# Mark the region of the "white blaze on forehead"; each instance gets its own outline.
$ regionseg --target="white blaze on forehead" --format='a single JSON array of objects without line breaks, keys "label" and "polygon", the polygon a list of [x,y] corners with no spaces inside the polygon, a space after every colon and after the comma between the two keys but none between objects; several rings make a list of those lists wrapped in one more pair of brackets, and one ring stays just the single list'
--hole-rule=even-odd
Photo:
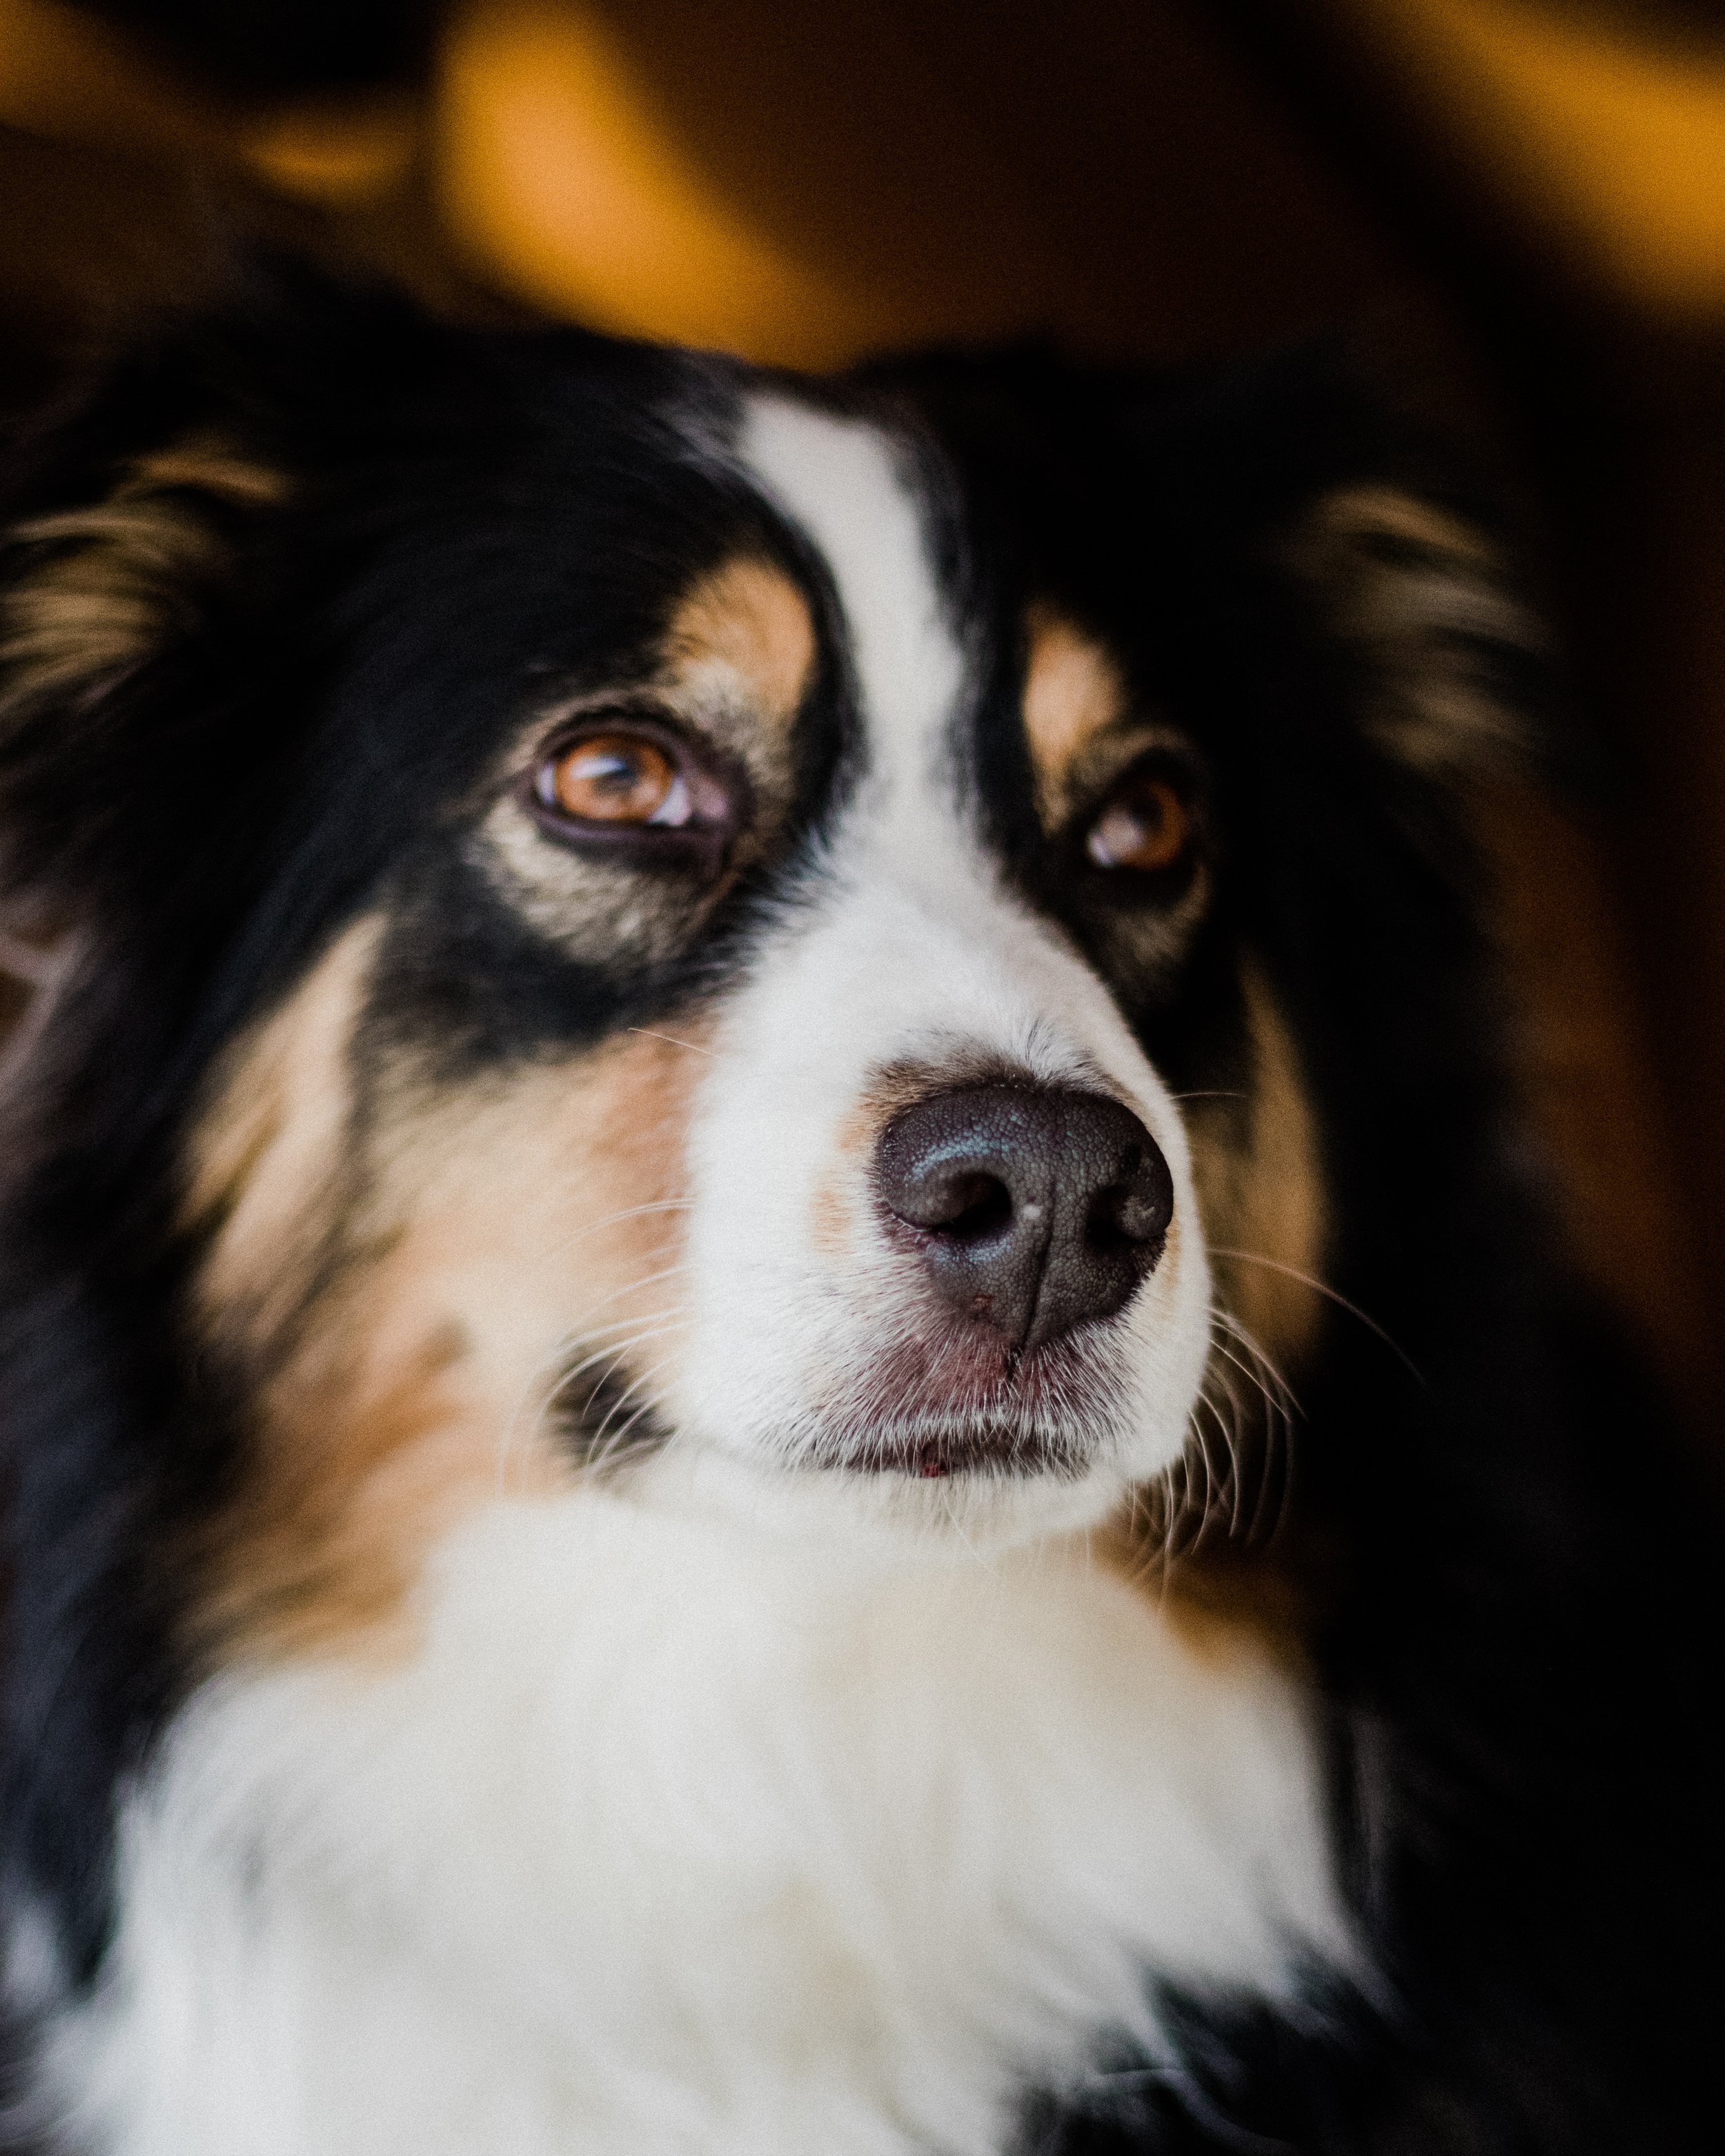
[{"label": "white blaze on forehead", "polygon": [[845,621],[870,742],[871,769],[878,782],[920,795],[932,790],[947,726],[964,688],[965,664],[932,562],[923,507],[905,467],[903,452],[885,433],[861,420],[841,418],[776,396],[751,399],[739,446],[743,464],[757,485],[810,539],[828,563]]}]

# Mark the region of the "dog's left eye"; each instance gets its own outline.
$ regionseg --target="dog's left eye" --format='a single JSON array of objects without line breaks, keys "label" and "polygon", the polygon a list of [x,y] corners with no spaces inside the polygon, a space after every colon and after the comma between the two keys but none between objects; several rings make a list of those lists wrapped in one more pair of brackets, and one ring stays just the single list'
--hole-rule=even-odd
[{"label": "dog's left eye", "polygon": [[726,774],[670,727],[631,716],[598,719],[576,732],[563,733],[542,755],[533,773],[530,798],[537,819],[552,837],[578,847],[630,846],[680,858],[691,850],[721,860],[739,824],[741,779]]},{"label": "dog's left eye", "polygon": [[621,732],[605,732],[581,740],[542,762],[538,777],[538,794],[542,805],[577,822],[680,828],[692,820],[695,805],[686,778],[670,753],[656,742]]}]

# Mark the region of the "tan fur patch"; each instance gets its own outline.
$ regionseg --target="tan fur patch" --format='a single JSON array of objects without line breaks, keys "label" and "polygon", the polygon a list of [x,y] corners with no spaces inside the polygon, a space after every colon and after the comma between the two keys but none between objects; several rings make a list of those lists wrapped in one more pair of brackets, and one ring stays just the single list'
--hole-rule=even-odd
[{"label": "tan fur patch", "polygon": [[831,1168],[817,1183],[811,1210],[811,1235],[816,1248],[830,1257],[859,1250],[858,1224],[866,1203],[875,1147],[886,1124],[899,1112],[935,1094],[967,1086],[1024,1083],[1023,1070],[992,1055],[958,1055],[932,1060],[906,1057],[881,1067],[839,1122],[834,1137]]},{"label": "tan fur patch", "polygon": [[62,697],[97,696],[152,654],[187,615],[196,586],[219,565],[218,542],[197,507],[198,495],[234,506],[259,506],[280,501],[286,490],[280,475],[247,461],[214,439],[195,438],[138,459],[105,501],[35,518],[13,528],[12,541],[53,550],[44,565],[23,577],[8,595],[0,622],[0,717]]},{"label": "tan fur patch", "polygon": [[733,559],[705,579],[685,598],[674,616],[665,644],[666,661],[675,680],[716,663],[748,683],[762,715],[785,722],[796,714],[812,675],[817,649],[814,626],[804,596],[784,572],[771,563],[747,557]]},{"label": "tan fur patch", "polygon": [[244,1036],[223,1061],[191,1144],[184,1221],[192,1232],[211,1239],[198,1288],[209,1318],[256,1344],[275,1339],[311,1293],[312,1272],[355,1175],[349,1145],[353,1092],[348,1054],[382,925],[370,917],[347,930],[284,1005]]},{"label": "tan fur patch", "polygon": [[[0,918],[0,1116],[33,1098],[39,1089],[30,1084],[32,1053],[62,989],[76,977],[84,952],[83,940],[73,928],[51,924],[46,918],[31,919],[28,902],[8,908],[12,918]],[[10,1150],[16,1168],[20,1152],[16,1132]]]},{"label": "tan fur patch", "polygon": [[1166,1486],[1148,1491],[1105,1545],[1109,1559],[1159,1600],[1204,1653],[1227,1657],[1250,1640],[1286,1661],[1300,1659],[1310,1597],[1301,1567],[1276,1537],[1288,1486],[1290,1431],[1276,1396],[1312,1342],[1322,1315],[1326,1209],[1318,1131],[1289,1028],[1258,968],[1248,965],[1243,980],[1252,1070],[1243,1096],[1190,1100],[1185,1107],[1201,1216],[1211,1251],[1219,1306],[1240,1331],[1222,1325],[1208,1392],[1219,1401],[1215,1414],[1200,1408],[1191,1445]]},{"label": "tan fur patch", "polygon": [[1290,1030],[1260,973],[1249,965],[1243,980],[1253,1070],[1243,1116],[1208,1116],[1206,1102],[1193,1103],[1194,1158],[1202,1212],[1224,1306],[1273,1358],[1297,1360],[1310,1344],[1322,1312],[1321,1279],[1327,1232],[1323,1177],[1317,1127]]},{"label": "tan fur patch", "polygon": [[883,1129],[894,1115],[933,1091],[965,1082],[964,1067],[905,1060],[884,1068],[839,1122],[832,1147],[832,1165],[817,1182],[811,1209],[811,1235],[815,1249],[831,1260],[857,1253],[860,1224],[865,1209],[875,1149]]},{"label": "tan fur patch", "polygon": [[1064,820],[1070,808],[1073,778],[1091,742],[1124,717],[1128,706],[1125,685],[1112,656],[1064,617],[1042,607],[1032,608],[1028,623],[1029,649],[1023,702],[1023,720],[1034,770],[1039,807],[1045,824],[1052,829]]},{"label": "tan fur patch", "polygon": [[1387,748],[1417,768],[1439,773],[1517,762],[1523,753],[1522,720],[1496,693],[1486,654],[1492,648],[1538,651],[1545,641],[1540,626],[1506,587],[1502,566],[1486,539],[1459,518],[1397,488],[1378,485],[1340,489],[1317,505],[1290,552],[1293,564],[1315,587],[1337,635],[1358,654],[1376,685],[1365,721]]},{"label": "tan fur patch", "polygon": [[[577,1468],[552,1424],[553,1397],[572,1358],[592,1358],[587,1374],[643,1381],[618,1420],[651,1394],[651,1369],[676,1332],[685,1134],[702,1056],[659,1036],[626,1034],[588,1055],[444,1092],[426,1090],[408,1068],[367,1075],[367,1127],[356,1147],[331,1154],[331,1052],[355,966],[347,940],[260,1032],[194,1151],[194,1203],[223,1219],[200,1286],[206,1322],[230,1357],[236,1345],[256,1387],[257,1412],[240,1491],[198,1555],[208,1582],[196,1625],[204,1653],[280,1655],[398,1640],[428,1548],[454,1517],[491,1495],[567,1487]],[[332,1158],[339,1167],[342,1217],[319,1240],[339,1251],[305,1309],[290,1312],[290,1295],[260,1307],[293,1323],[285,1342],[264,1338],[258,1286],[269,1250],[280,1240],[285,1275],[303,1276],[304,1222],[323,1220]]]},{"label": "tan fur patch", "polygon": [[413,1584],[418,1554],[476,1491],[480,1462],[462,1435],[447,1380],[459,1349],[454,1339],[431,1336],[381,1389],[353,1392],[357,1373],[337,1364],[319,1385],[305,1383],[289,1433],[273,1425],[264,1435],[244,1492],[220,1521],[212,1547],[198,1553],[208,1584],[193,1615],[191,1645],[207,1656],[308,1654],[365,1637],[388,1642]]},{"label": "tan fur patch", "polygon": [[1482,572],[1491,572],[1497,566],[1495,553],[1481,534],[1459,518],[1427,501],[1392,487],[1375,485],[1343,488],[1325,498],[1313,520],[1313,528],[1327,535],[1332,541],[1357,550],[1385,540],[1398,542],[1413,552],[1413,557],[1464,563]]},{"label": "tan fur patch", "polygon": [[1164,1543],[1165,1524],[1152,1510],[1101,1532],[1092,1540],[1097,1559],[1152,1600],[1198,1654],[1220,1666],[1237,1665],[1244,1656],[1260,1661],[1266,1652],[1285,1667],[1300,1670],[1307,1661],[1307,1639],[1318,1594],[1286,1548],[1244,1547],[1219,1532],[1206,1533],[1170,1555]]}]

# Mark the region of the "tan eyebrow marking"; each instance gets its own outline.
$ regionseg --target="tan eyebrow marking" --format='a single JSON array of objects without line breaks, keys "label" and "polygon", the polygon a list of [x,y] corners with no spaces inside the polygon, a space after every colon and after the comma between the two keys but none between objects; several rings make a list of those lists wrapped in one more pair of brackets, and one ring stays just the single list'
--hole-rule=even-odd
[{"label": "tan eyebrow marking", "polygon": [[1040,605],[1032,608],[1027,622],[1029,644],[1023,702],[1023,720],[1035,772],[1039,809],[1050,827],[1062,820],[1068,808],[1070,774],[1086,747],[1099,733],[1123,717],[1127,706],[1126,686],[1112,656],[1065,617]]},{"label": "tan eyebrow marking", "polygon": [[798,709],[814,667],[817,648],[814,625],[804,596],[784,572],[757,557],[735,557],[699,583],[678,607],[666,638],[665,655],[675,675],[695,670],[716,661],[734,670],[754,689],[766,715],[788,721]]}]

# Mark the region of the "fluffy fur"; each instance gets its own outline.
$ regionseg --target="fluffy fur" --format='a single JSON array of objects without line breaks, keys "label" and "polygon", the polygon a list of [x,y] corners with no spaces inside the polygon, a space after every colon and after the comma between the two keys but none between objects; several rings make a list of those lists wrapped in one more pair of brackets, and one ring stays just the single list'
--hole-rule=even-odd
[{"label": "fluffy fur", "polygon": [[[1036,362],[936,361],[824,385],[572,334],[484,334],[285,275],[155,339],[15,449],[0,640],[0,808],[14,937],[44,956],[13,1075],[3,1378],[13,1570],[3,1757],[15,2143],[93,2155],[989,2155],[1189,2148],[1573,2152],[1702,2148],[1707,1997],[1681,1974],[1715,1918],[1699,1703],[1712,1640],[1699,1501],[1625,1513],[1625,1490],[1681,1486],[1656,1406],[1564,1281],[1510,1107],[1460,789],[1481,760],[1524,748],[1538,700],[1539,643],[1473,508],[1320,360],[1180,388],[1070,376]],[[1174,1213],[1146,1279],[1122,1309],[1021,1351],[932,1301],[919,1248],[882,1201],[875,1146],[907,1106],[973,1085],[1095,1095],[1132,1110],[1168,1162]],[[699,814],[646,834],[568,824],[547,787],[564,747],[614,730],[672,759]],[[1147,774],[1188,835],[1169,866],[1120,870],[1094,834]]]}]

